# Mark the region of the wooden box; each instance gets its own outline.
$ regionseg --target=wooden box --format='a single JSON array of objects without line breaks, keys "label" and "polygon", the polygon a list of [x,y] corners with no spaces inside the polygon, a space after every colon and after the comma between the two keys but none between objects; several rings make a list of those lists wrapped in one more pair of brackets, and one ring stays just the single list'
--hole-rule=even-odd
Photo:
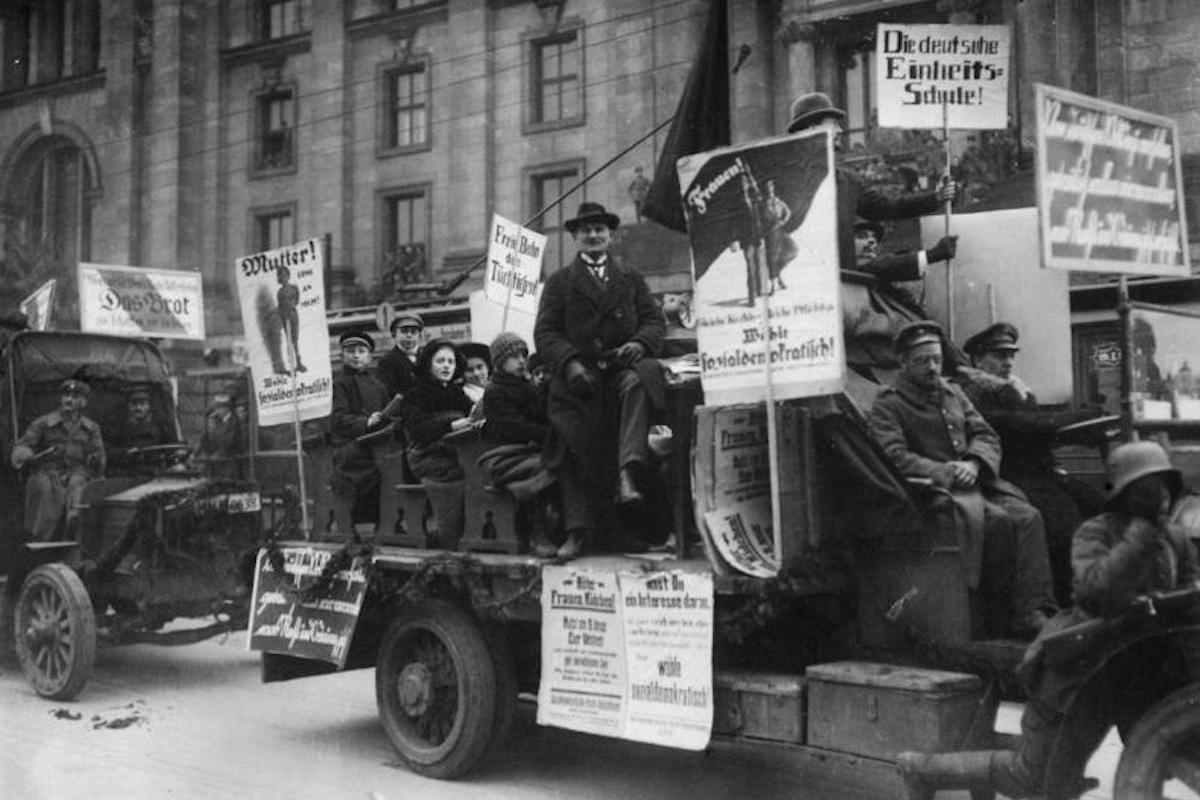
[{"label": "wooden box", "polygon": [[804,677],[798,675],[754,672],[737,670],[723,670],[714,673],[714,709],[713,732],[716,734],[798,744],[804,744],[805,726]]},{"label": "wooden box", "polygon": [[977,736],[990,732],[994,718],[994,701],[977,675],[861,662],[840,662],[810,666],[806,671],[808,694],[808,745],[854,754],[892,760],[902,751],[942,752],[970,748]]}]

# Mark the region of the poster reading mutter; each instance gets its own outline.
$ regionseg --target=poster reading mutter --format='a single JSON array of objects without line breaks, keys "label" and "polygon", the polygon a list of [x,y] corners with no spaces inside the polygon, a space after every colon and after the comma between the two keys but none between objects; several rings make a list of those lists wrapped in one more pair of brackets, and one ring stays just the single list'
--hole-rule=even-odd
[{"label": "poster reading mutter", "polygon": [[831,137],[824,131],[812,131],[742,146],[724,148],[681,158],[677,163],[691,249],[698,348],[706,403],[717,405],[764,401],[769,380],[777,400],[840,392],[844,359],[839,294],[836,195]]}]

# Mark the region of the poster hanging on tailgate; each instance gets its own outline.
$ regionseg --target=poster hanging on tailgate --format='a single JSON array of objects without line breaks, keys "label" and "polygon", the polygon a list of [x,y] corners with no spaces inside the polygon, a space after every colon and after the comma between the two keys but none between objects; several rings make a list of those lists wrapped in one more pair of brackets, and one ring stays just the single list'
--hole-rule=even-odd
[{"label": "poster hanging on tailgate", "polygon": [[713,583],[709,569],[644,572],[613,559],[596,559],[594,563],[544,567],[542,575],[542,665],[538,707],[538,724],[692,750],[704,749],[710,739],[713,710],[712,683]]},{"label": "poster hanging on tailgate", "polygon": [[78,285],[81,331],[122,336],[205,340],[202,276],[197,272],[87,263],[80,263],[78,267]]},{"label": "poster hanging on tailgate", "polygon": [[236,259],[235,268],[245,337],[260,425],[274,425],[292,422],[297,411],[301,420],[325,417],[331,413],[332,378],[323,281],[324,265],[320,241],[314,238],[289,246]]},{"label": "poster hanging on tailgate", "polygon": [[838,392],[842,387],[843,347],[839,300],[836,197],[831,138],[822,130],[688,156],[677,162],[691,248],[699,358],[706,403],[715,404],[762,401],[770,379],[777,400]]},{"label": "poster hanging on tailgate", "polygon": [[1174,120],[1058,88],[1036,84],[1036,105],[1038,214],[1043,266],[1052,268],[1184,277],[1190,273],[1178,126]]}]

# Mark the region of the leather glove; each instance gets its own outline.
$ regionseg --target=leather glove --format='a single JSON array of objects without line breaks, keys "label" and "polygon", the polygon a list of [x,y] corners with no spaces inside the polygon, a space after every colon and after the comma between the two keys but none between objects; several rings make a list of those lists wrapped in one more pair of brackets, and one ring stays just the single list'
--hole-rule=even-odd
[{"label": "leather glove", "polygon": [[568,392],[581,399],[588,399],[596,394],[596,379],[588,369],[578,360],[570,360],[564,368]]},{"label": "leather glove", "polygon": [[641,360],[645,354],[645,349],[643,345],[636,341],[629,341],[617,348],[615,355],[619,364],[624,367],[629,367]]},{"label": "leather glove", "polygon": [[956,254],[956,248],[957,236],[948,236],[942,238],[931,248],[926,251],[926,257],[929,263],[934,263],[949,260],[954,258]]}]

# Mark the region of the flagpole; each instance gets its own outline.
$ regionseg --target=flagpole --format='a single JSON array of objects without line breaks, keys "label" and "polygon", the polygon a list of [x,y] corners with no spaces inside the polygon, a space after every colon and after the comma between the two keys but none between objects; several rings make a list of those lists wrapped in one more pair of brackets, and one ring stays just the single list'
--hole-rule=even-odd
[{"label": "flagpole", "polygon": [[778,469],[778,444],[777,421],[771,357],[771,329],[767,297],[761,295],[758,299],[763,333],[764,362],[766,391],[765,395],[769,469],[769,483],[774,554],[782,569],[783,563],[781,497]]},{"label": "flagpole", "polygon": [[[955,337],[955,323],[953,306],[954,284],[952,265],[952,259],[947,258],[946,263],[947,319],[947,334],[952,343]],[[945,160],[942,185],[946,185],[951,179],[951,154],[948,119],[948,104],[943,101],[943,136],[945,151]],[[944,202],[944,233],[945,237],[950,237],[951,225],[952,201],[948,199]]]},{"label": "flagpole", "polygon": [[[301,425],[298,390],[298,355],[296,347],[285,330],[285,337],[291,361],[292,371],[293,422],[300,497],[302,531],[306,541],[311,538],[311,531],[307,503],[307,493],[303,460]],[[340,535],[352,536],[353,532],[342,532],[338,531]]]}]

